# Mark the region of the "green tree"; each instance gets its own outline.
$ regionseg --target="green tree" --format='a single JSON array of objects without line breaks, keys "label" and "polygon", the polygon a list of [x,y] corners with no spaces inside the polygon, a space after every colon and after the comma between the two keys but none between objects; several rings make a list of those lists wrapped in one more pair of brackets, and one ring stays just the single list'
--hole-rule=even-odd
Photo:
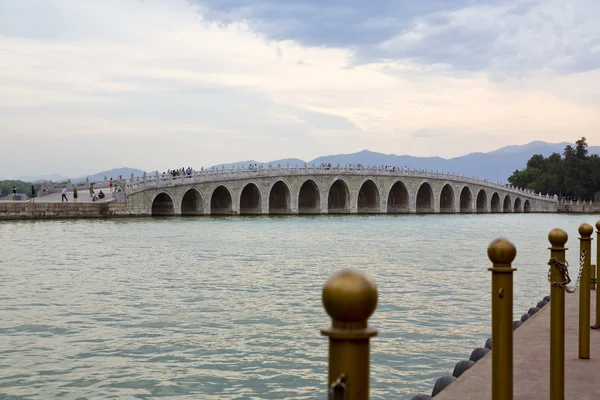
[{"label": "green tree", "polygon": [[576,151],[576,156],[580,159],[585,160],[588,153],[587,146],[586,138],[582,137],[580,140],[576,141],[576,148],[575,153]]},{"label": "green tree", "polygon": [[589,199],[593,198],[596,193],[600,191],[600,157],[596,155],[589,155],[587,139],[583,137],[575,142],[575,147],[567,144],[562,155],[555,153],[546,158],[539,154],[532,156],[523,170],[517,170],[507,179],[511,184],[517,187],[532,189],[537,192],[556,194],[562,197],[575,197]]},{"label": "green tree", "polygon": [[[17,193],[21,194],[25,194],[30,197],[32,191],[30,190],[32,183],[16,180],[5,180],[0,182],[0,196],[3,197],[12,194],[12,187],[16,185]],[[38,193],[41,185],[39,184],[33,184]]]}]

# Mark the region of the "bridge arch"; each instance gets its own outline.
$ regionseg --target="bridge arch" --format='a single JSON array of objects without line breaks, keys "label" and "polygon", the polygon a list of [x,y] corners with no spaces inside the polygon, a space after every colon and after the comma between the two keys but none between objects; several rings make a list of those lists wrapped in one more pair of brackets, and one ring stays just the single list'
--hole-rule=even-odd
[{"label": "bridge arch", "polygon": [[511,208],[511,199],[509,195],[506,195],[503,202],[503,213],[509,213],[512,211]]},{"label": "bridge arch", "polygon": [[333,182],[330,186],[328,192],[328,213],[348,213],[350,210],[350,195],[348,182],[342,177],[336,177]]},{"label": "bridge arch", "polygon": [[434,213],[434,196],[432,187],[429,182],[425,181],[419,186],[416,196],[416,213]]},{"label": "bridge arch", "polygon": [[321,214],[321,200],[320,196],[321,190],[314,178],[310,177],[302,182],[298,191],[298,214]]},{"label": "bridge arch", "polygon": [[210,200],[210,209],[211,215],[231,215],[233,210],[232,206],[233,202],[233,195],[231,190],[228,186],[224,184],[220,184],[213,189],[211,193]]},{"label": "bridge arch", "polygon": [[455,198],[454,191],[452,187],[448,182],[443,187],[440,193],[439,200],[440,213],[451,213],[455,212]]},{"label": "bridge arch", "polygon": [[195,188],[189,188],[185,193],[182,198],[181,205],[181,215],[185,216],[204,215],[204,204],[203,197],[199,189]]},{"label": "bridge arch", "polygon": [[262,213],[262,200],[263,196],[259,184],[253,181],[249,181],[242,188],[240,192],[239,203],[240,215],[256,215]]},{"label": "bridge arch", "polygon": [[526,213],[530,213],[531,211],[531,204],[529,200],[525,200],[523,208],[523,212]]},{"label": "bridge arch", "polygon": [[496,192],[494,192],[491,199],[491,212],[494,213],[499,213],[501,212],[500,199],[500,195]]},{"label": "bridge arch", "polygon": [[367,178],[360,186],[359,191],[357,197],[357,213],[380,213],[380,191],[379,187],[372,178]]},{"label": "bridge arch", "polygon": [[410,212],[410,198],[408,190],[406,184],[403,180],[397,180],[392,186],[390,190],[388,195],[387,208],[387,212],[391,214],[406,213]]},{"label": "bridge arch", "polygon": [[476,203],[476,212],[479,213],[484,213],[488,212],[487,191],[486,193],[485,189],[480,189],[477,196]]},{"label": "bridge arch", "polygon": [[153,197],[151,201],[151,216],[171,216],[175,215],[175,202],[173,196],[169,192],[165,191],[161,191],[156,193]]},{"label": "bridge arch", "polygon": [[460,206],[460,212],[463,213],[472,213],[473,211],[473,198],[472,193],[469,187],[468,186],[464,186],[461,191],[459,200]]},{"label": "bridge arch", "polygon": [[519,196],[515,200],[513,210],[516,213],[521,213],[522,211],[522,202]]},{"label": "bridge arch", "polygon": [[269,214],[289,214],[291,211],[291,192],[289,188],[289,185],[284,179],[280,178],[271,184],[269,191],[269,197],[268,206]]}]

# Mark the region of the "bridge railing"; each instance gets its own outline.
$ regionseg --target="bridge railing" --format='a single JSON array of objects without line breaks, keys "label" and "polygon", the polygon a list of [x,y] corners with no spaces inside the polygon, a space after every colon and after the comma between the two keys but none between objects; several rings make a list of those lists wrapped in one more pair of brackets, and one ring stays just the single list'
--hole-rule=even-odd
[{"label": "bridge railing", "polygon": [[133,193],[150,188],[175,186],[188,183],[195,183],[212,182],[227,179],[249,179],[263,177],[274,177],[282,175],[323,175],[335,173],[349,173],[361,175],[385,175],[401,177],[411,177],[432,178],[454,180],[500,189],[504,191],[530,197],[537,197],[552,200],[556,200],[555,196],[535,192],[529,189],[516,188],[510,185],[478,178],[452,173],[420,169],[375,167],[370,166],[360,167],[350,165],[329,167],[310,165],[292,167],[288,166],[283,167],[279,166],[273,167],[240,168],[220,169],[215,168],[193,171],[189,174],[174,176],[167,174],[162,175],[157,172],[153,176],[149,175],[130,179],[124,182],[126,193]]}]

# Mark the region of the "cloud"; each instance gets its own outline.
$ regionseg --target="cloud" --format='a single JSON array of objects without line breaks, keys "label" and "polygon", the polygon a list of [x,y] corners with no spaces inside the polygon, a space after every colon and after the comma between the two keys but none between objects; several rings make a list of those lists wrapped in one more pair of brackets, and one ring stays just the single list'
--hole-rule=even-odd
[{"label": "cloud", "polygon": [[567,2],[560,0],[525,0],[472,2],[468,0],[388,1],[339,0],[324,2],[314,0],[275,2],[262,0],[234,1],[211,0],[200,2],[206,18],[224,23],[244,20],[255,30],[275,40],[294,40],[310,46],[346,47],[354,50],[353,62],[357,64],[395,60],[405,60],[417,63],[446,65],[457,71],[486,71],[495,79],[502,79],[506,76],[520,76],[542,68],[565,73],[589,71],[600,67],[600,27],[597,23],[597,17],[600,13],[600,2],[593,0],[578,0]]},{"label": "cloud", "polygon": [[[5,174],[32,174],[48,170],[77,176],[125,164],[148,170],[173,168],[182,165],[203,166],[246,159],[268,160],[289,157],[310,159],[324,154],[350,152],[365,148],[388,153],[398,151],[415,155],[453,156],[538,139],[564,142],[572,132],[593,138],[600,123],[600,70],[583,69],[566,74],[535,65],[533,70],[515,78],[508,67],[502,80],[489,80],[489,70],[473,68],[457,73],[459,61],[431,63],[431,53],[449,51],[434,47],[423,57],[392,55],[408,42],[397,39],[398,29],[392,30],[395,14],[387,3],[374,3],[368,7],[349,2],[327,2],[323,15],[316,13],[315,18],[313,38],[277,37],[257,27],[256,8],[240,9],[237,2],[224,2],[196,6],[185,0],[28,1],[0,0],[0,148],[4,149],[1,167]],[[416,40],[425,43],[432,38],[434,21],[442,28],[436,35],[461,21],[463,25],[475,17],[462,17],[466,2],[414,4],[402,3],[408,11],[399,29],[423,33]],[[388,28],[372,28],[372,37],[354,41],[350,35],[340,35],[338,42],[328,42],[328,31],[321,26],[337,6],[337,18],[346,18],[347,26],[362,14],[369,24]],[[288,28],[275,14],[285,9],[289,20],[314,11],[317,3],[278,3],[270,10],[264,7],[261,15],[283,31]],[[448,131],[424,147],[422,136]],[[421,19],[430,24],[419,31],[414,24]],[[498,3],[491,6],[492,12],[503,7]],[[386,9],[389,21],[380,18]],[[369,55],[367,49],[383,53]],[[357,64],[356,57],[367,57]]]},{"label": "cloud", "polygon": [[390,38],[414,18],[438,10],[457,10],[472,3],[468,0],[431,0],[419,2],[405,0],[401,1],[375,0],[367,2],[360,0],[331,0],[324,2],[318,0],[288,1],[277,2],[262,0],[190,0],[190,3],[199,5],[206,19],[226,24],[245,21],[251,25],[252,29],[274,40],[294,40],[309,46],[347,47],[357,45],[373,45]]}]

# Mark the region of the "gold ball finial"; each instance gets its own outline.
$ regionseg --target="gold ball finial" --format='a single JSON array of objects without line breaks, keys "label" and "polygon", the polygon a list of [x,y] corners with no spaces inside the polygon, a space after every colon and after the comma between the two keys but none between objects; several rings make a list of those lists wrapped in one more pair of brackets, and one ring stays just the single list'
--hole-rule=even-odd
[{"label": "gold ball finial", "polygon": [[583,237],[590,237],[593,233],[593,228],[590,224],[586,223],[584,223],[580,225],[578,230],[579,234]]},{"label": "gold ball finial", "polygon": [[568,240],[568,234],[562,229],[558,228],[554,228],[549,232],[548,237],[550,243],[555,247],[564,247],[564,246]]},{"label": "gold ball finial", "polygon": [[487,250],[488,256],[492,263],[497,264],[511,264],[514,260],[516,256],[517,251],[515,245],[505,238],[497,238],[490,243]]},{"label": "gold ball finial", "polygon": [[598,232],[599,231],[600,233],[600,220],[598,220],[595,225]]},{"label": "gold ball finial", "polygon": [[326,311],[334,321],[338,321],[348,323],[366,321],[375,311],[378,299],[378,292],[376,286],[370,278],[364,273],[355,269],[344,269],[332,275],[323,287],[322,296],[323,305]]}]

